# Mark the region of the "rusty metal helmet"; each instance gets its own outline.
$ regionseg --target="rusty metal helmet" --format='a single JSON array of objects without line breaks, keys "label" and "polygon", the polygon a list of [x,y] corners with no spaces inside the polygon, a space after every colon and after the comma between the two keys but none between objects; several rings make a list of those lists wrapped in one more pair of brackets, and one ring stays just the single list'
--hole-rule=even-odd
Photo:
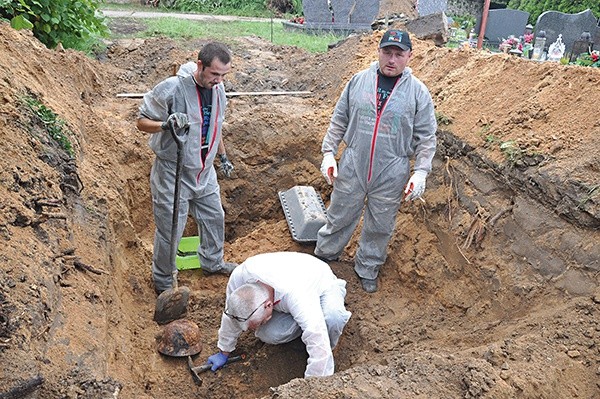
[{"label": "rusty metal helmet", "polygon": [[186,319],[179,319],[166,324],[163,328],[162,333],[157,335],[157,350],[162,354],[169,356],[180,357],[198,354],[202,349],[202,345],[200,341],[200,330],[196,323]]}]

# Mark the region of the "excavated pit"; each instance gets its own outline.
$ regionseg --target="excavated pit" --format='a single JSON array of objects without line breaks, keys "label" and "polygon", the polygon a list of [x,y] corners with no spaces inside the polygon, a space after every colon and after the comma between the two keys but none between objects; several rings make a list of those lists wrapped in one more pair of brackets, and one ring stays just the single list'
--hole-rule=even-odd
[{"label": "excavated pit", "polygon": [[[354,313],[335,352],[336,374],[328,378],[302,379],[307,355],[300,340],[282,346],[266,346],[249,334],[241,336],[237,350],[248,354],[247,360],[203,376],[203,386],[194,385],[185,359],[163,357],[157,352],[154,337],[161,329],[151,320],[155,297],[150,278],[153,226],[148,178],[153,155],[146,144],[147,136],[134,128],[139,100],[116,98],[117,93],[144,92],[172,72],[173,66],[194,58],[202,41],[175,42],[167,39],[115,41],[98,62],[76,53],[47,50],[33,38],[0,23],[0,92],[3,146],[0,173],[2,199],[0,233],[5,243],[0,280],[0,396],[29,391],[41,398],[339,398],[343,397],[384,398],[413,397],[433,398],[598,397],[597,370],[600,365],[598,312],[599,228],[598,185],[600,170],[597,142],[600,126],[594,110],[600,99],[598,70],[528,62],[499,55],[444,49],[416,40],[412,69],[430,88],[440,117],[439,147],[424,201],[402,205],[377,294],[363,293],[352,269],[357,236],[352,239],[340,261],[330,264],[335,273],[348,281],[347,308]],[[292,241],[277,194],[296,185],[312,185],[327,203],[330,190],[320,175],[320,144],[334,104],[348,78],[376,58],[377,35],[350,38],[326,54],[314,55],[254,38],[231,39],[235,67],[227,80],[228,91],[311,90],[312,96],[251,96],[230,98],[224,130],[227,151],[235,167],[232,179],[219,178],[226,217],[226,260],[240,262],[254,254],[271,251],[312,252],[313,246]],[[204,349],[194,360],[198,365],[214,352],[227,279],[193,270],[180,272],[180,283],[193,289],[188,317],[201,327]],[[75,162],[64,162],[65,151],[43,136],[43,125],[20,101],[24,93],[36,98],[61,116],[72,130]],[[501,152],[499,143],[514,142],[519,151]],[[185,234],[196,234],[190,221]]]}]

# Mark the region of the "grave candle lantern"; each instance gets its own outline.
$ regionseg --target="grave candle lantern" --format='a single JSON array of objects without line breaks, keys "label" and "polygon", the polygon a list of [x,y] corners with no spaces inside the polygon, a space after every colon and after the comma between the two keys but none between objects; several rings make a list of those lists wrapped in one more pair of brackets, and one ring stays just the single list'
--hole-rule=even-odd
[{"label": "grave candle lantern", "polygon": [[527,58],[531,58],[534,41],[533,27],[531,24],[527,24],[525,28],[524,35],[522,36],[523,40],[522,41],[522,45],[523,57]]},{"label": "grave candle lantern", "polygon": [[582,33],[579,40],[574,41],[570,55],[569,60],[570,62],[574,62],[581,54],[586,53],[591,53],[593,47],[593,43],[591,40],[591,33],[586,31]]},{"label": "grave candle lantern", "polygon": [[546,35],[545,31],[541,30],[540,30],[535,38],[533,50],[531,59],[532,58],[534,60],[541,61],[543,60],[543,56],[546,40]]}]

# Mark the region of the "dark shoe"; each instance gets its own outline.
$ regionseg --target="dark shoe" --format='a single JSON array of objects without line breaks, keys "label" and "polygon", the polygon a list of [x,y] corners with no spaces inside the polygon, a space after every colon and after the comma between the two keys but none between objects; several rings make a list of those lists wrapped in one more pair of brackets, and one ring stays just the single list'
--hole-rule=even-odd
[{"label": "dark shoe", "polygon": [[329,259],[327,258],[322,256],[314,255],[317,258],[326,263],[332,262],[336,262],[340,259],[338,258]]},{"label": "dark shoe", "polygon": [[359,277],[363,290],[367,292],[368,293],[373,293],[377,291],[378,289],[377,279],[370,279]]},{"label": "dark shoe", "polygon": [[208,271],[210,270],[203,269],[203,273],[207,275],[217,274],[221,274],[227,276],[229,276],[238,265],[237,263],[229,262],[224,262],[222,266],[218,269],[213,271]]}]

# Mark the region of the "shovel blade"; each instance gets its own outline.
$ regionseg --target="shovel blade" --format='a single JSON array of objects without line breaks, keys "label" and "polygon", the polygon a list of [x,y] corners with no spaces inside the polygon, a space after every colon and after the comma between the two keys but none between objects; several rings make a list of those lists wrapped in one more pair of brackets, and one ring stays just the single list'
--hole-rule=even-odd
[{"label": "shovel blade", "polygon": [[160,325],[163,325],[175,320],[179,319],[185,316],[189,300],[190,292],[190,288],[183,286],[179,286],[179,287],[166,290],[157,297],[153,320]]}]

